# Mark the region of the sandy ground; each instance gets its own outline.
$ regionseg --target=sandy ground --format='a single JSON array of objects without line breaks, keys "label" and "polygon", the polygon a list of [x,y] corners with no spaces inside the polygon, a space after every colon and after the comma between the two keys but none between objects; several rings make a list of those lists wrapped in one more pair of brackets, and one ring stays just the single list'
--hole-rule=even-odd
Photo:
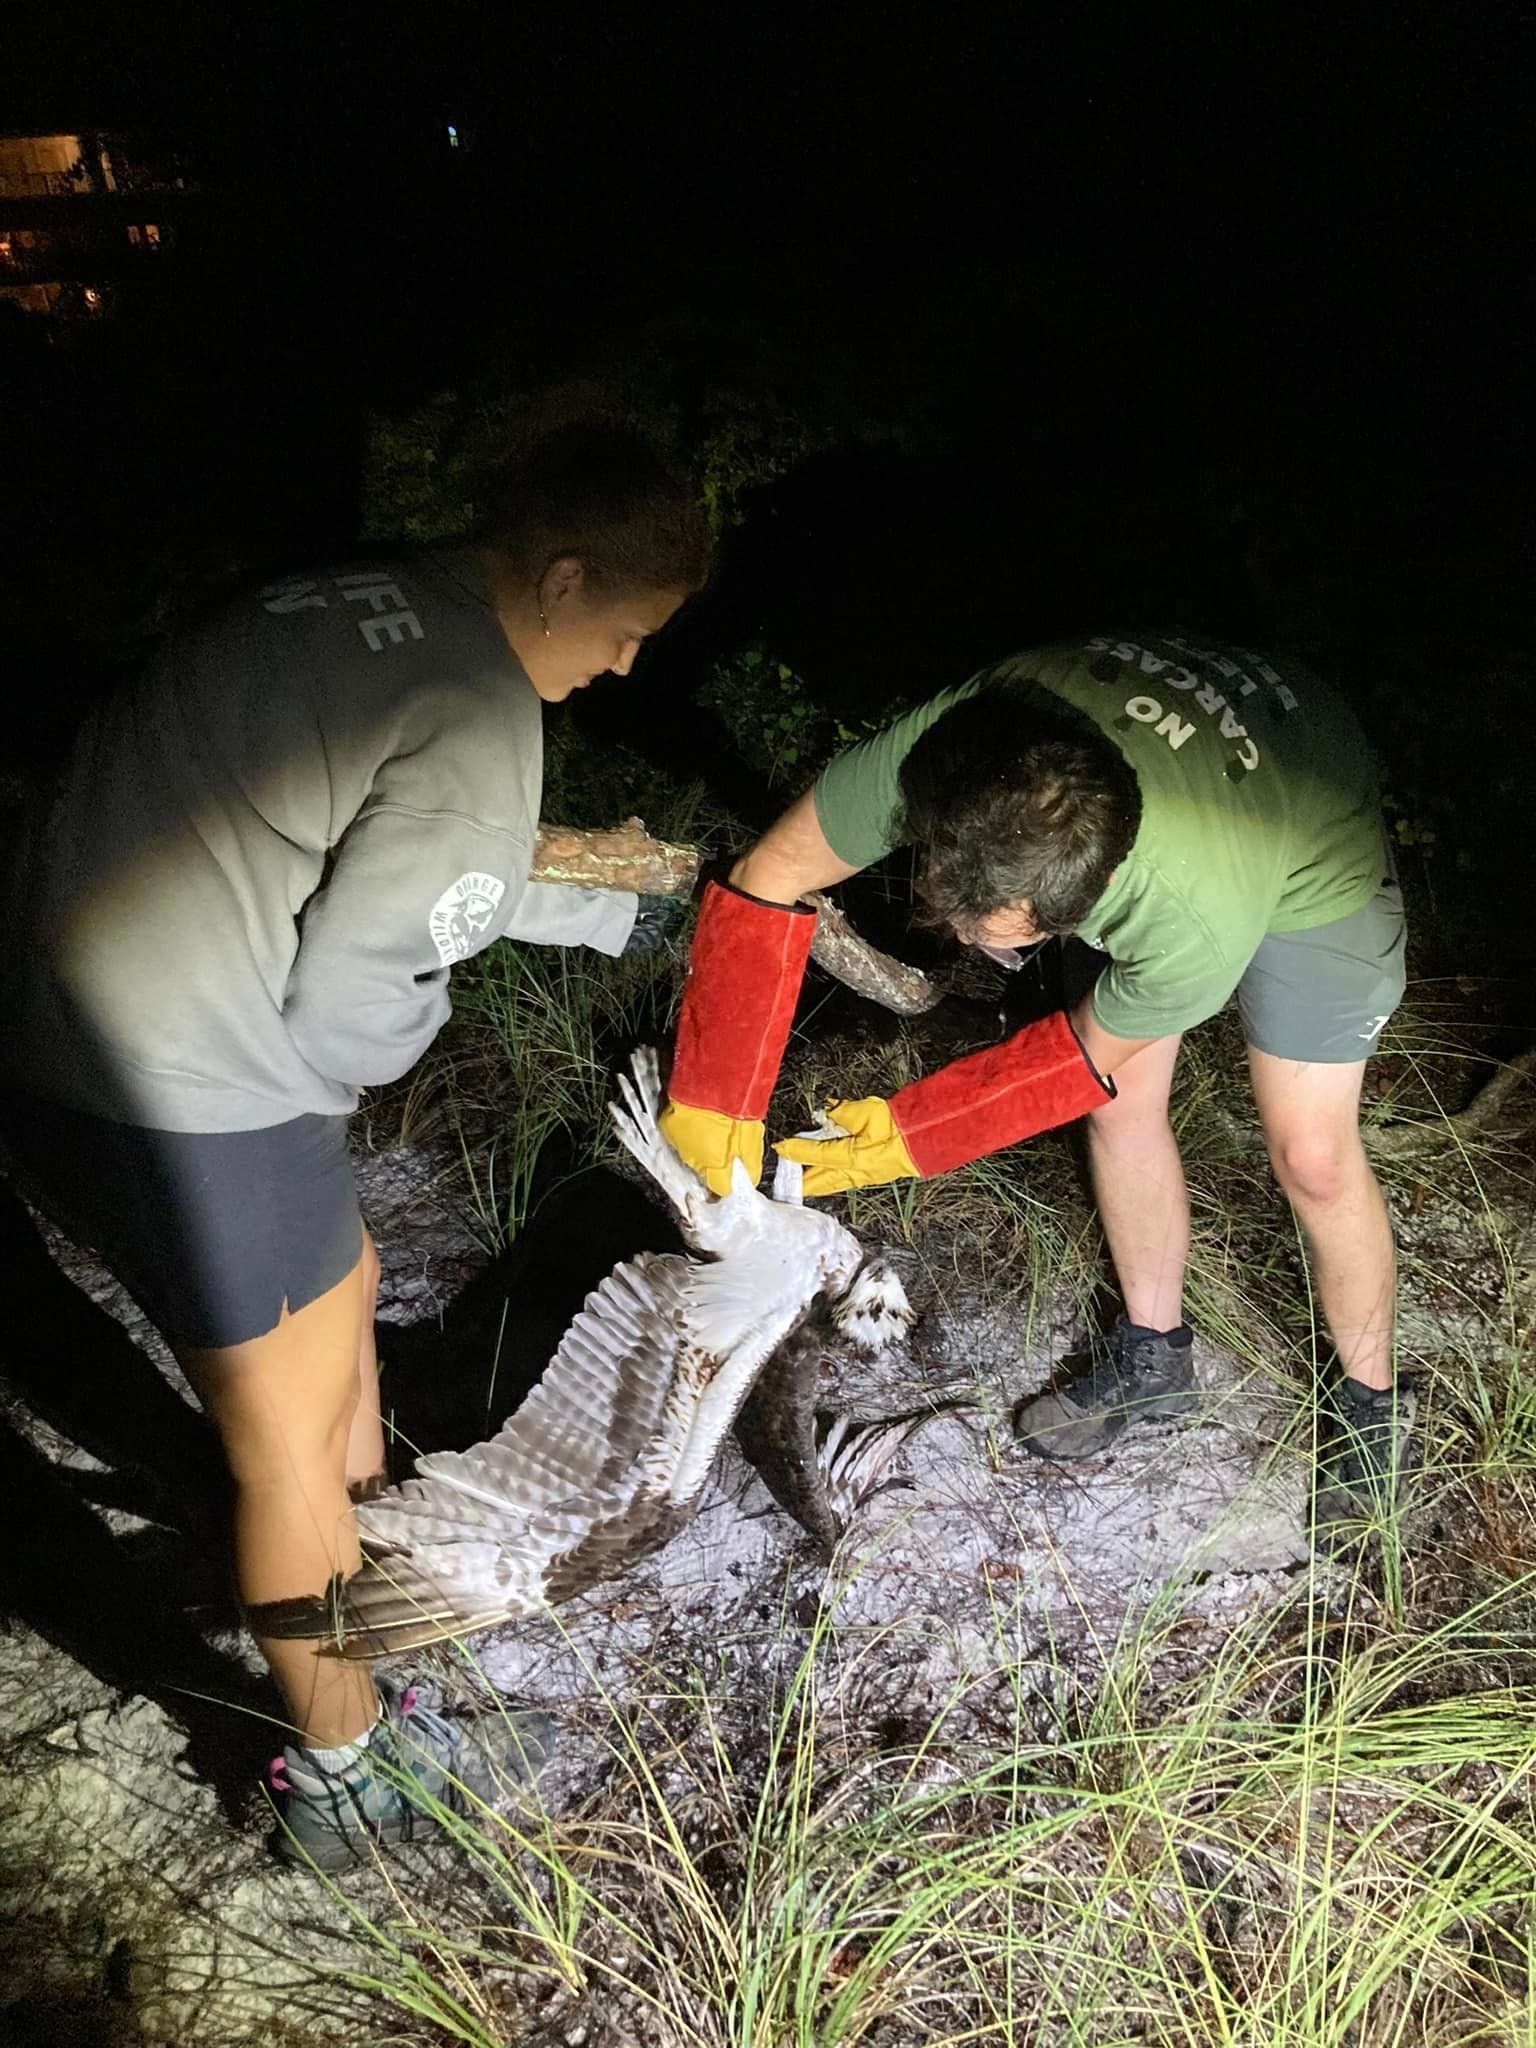
[{"label": "sandy ground", "polygon": [[[1104,1458],[1064,1469],[1022,1455],[1007,1424],[1013,1403],[1047,1377],[1062,1331],[934,1292],[909,1265],[915,1295],[929,1298],[910,1350],[844,1374],[836,1396],[865,1415],[902,1413],[924,1398],[962,1403],[916,1433],[829,1569],[732,1449],[693,1526],[662,1553],[546,1621],[498,1631],[479,1644],[482,1670],[501,1693],[554,1710],[562,1745],[544,1792],[551,1804],[577,1796],[601,1767],[601,1697],[644,1692],[657,1669],[713,1669],[747,1694],[823,1627],[817,1682],[837,1689],[840,1711],[870,1718],[930,1714],[979,1677],[1009,1665],[1037,1672],[1043,1700],[1072,1645],[1100,1645],[1154,1604],[1212,1640],[1240,1613],[1282,1597],[1307,1558],[1305,1461],[1283,1438],[1291,1404],[1204,1346],[1197,1354],[1205,1401],[1194,1422],[1138,1425]],[[273,1865],[263,1843],[270,1819],[253,1777],[214,1789],[204,1757],[166,1704],[108,1681],[19,1620],[0,1633],[0,1717],[6,1790],[0,1822],[0,2040],[162,2048],[384,2041],[391,2023],[344,1979],[376,1962],[353,1914],[391,1915],[388,1885],[376,1872],[355,1875],[338,1891]],[[407,1340],[441,1328],[454,1300],[485,1263],[467,1226],[435,1191],[441,1162],[400,1150],[359,1156],[359,1177],[386,1271],[380,1319]],[[173,1376],[159,1344],[117,1289],[73,1249],[55,1246],[62,1263]],[[453,1882],[451,1857],[420,1849],[392,1866],[414,1900]],[[234,1669],[245,1656],[229,1605],[214,1592],[199,1611],[207,1638]],[[51,1460],[91,1478],[104,1467],[61,1435],[27,1418],[21,1425]],[[121,1542],[156,1537],[153,1522],[111,1506],[97,1511]],[[276,1748],[258,1724],[243,1722],[254,1752]]]}]

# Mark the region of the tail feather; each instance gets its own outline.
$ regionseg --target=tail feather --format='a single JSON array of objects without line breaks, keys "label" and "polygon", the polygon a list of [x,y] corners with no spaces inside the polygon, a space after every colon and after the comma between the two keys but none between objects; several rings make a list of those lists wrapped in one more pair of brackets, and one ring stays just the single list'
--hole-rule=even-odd
[{"label": "tail feather", "polygon": [[845,1413],[834,1416],[819,1436],[817,1460],[828,1503],[841,1526],[846,1527],[860,1508],[882,1490],[886,1476],[901,1450],[919,1430],[942,1414],[968,1411],[975,1405],[964,1399],[940,1403],[911,1413],[860,1423]]},{"label": "tail feather", "polygon": [[529,1602],[512,1597],[488,1600],[446,1587],[413,1558],[399,1551],[366,1554],[361,1569],[344,1582],[338,1574],[321,1598],[283,1604],[293,1611],[278,1619],[264,1613],[259,1632],[286,1640],[309,1640],[324,1645],[327,1652],[349,1660],[365,1660],[456,1639],[491,1628],[530,1610]]}]

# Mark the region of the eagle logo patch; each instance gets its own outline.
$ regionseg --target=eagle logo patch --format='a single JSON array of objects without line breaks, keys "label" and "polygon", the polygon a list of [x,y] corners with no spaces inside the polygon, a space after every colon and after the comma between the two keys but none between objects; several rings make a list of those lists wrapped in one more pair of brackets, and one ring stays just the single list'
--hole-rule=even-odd
[{"label": "eagle logo patch", "polygon": [[461,876],[439,897],[430,914],[429,928],[440,962],[446,967],[469,956],[481,942],[505,894],[505,882],[493,875],[472,871]]}]

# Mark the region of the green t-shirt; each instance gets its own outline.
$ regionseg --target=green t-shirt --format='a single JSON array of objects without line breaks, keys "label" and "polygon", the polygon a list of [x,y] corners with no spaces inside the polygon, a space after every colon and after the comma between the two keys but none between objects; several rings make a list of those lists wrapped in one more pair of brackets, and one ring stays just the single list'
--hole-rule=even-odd
[{"label": "green t-shirt", "polygon": [[909,749],[946,709],[991,683],[1040,685],[1087,715],[1120,750],[1137,775],[1144,809],[1135,844],[1078,932],[1112,958],[1094,993],[1094,1013],[1106,1031],[1127,1038],[1160,1037],[1188,1029],[1223,1007],[1266,934],[1311,929],[1349,916],[1368,902],[1384,879],[1386,856],[1374,763],[1364,737],[1346,705],[1314,677],[1243,650],[1162,637],[1137,641],[1100,637],[1013,656],[939,696],[829,763],[814,788],[822,833],[841,860],[862,868],[899,844],[900,767]]}]

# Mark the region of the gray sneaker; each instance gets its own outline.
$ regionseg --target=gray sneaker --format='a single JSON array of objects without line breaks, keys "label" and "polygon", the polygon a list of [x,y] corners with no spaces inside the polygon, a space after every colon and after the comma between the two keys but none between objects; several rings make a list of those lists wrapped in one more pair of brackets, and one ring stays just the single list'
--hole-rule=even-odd
[{"label": "gray sneaker", "polygon": [[1146,1417],[1168,1417],[1189,1413],[1200,1400],[1193,1381],[1192,1338],[1187,1325],[1159,1334],[1128,1323],[1122,1315],[1107,1335],[1091,1340],[1086,1368],[1067,1377],[1059,1386],[1023,1401],[1015,1411],[1015,1429],[1024,1448],[1035,1456],[1056,1460],[1087,1458],[1108,1447],[1133,1421]]},{"label": "gray sneaker", "polygon": [[441,1836],[438,1808],[472,1820],[503,1804],[509,1792],[533,1783],[554,1748],[554,1723],[548,1715],[536,1712],[484,1714],[472,1724],[450,1719],[422,1705],[414,1685],[401,1688],[382,1678],[377,1683],[385,1713],[357,1763],[335,1774],[318,1767],[302,1749],[289,1746],[269,1767],[267,1785],[282,1801],[273,1850],[284,1861],[333,1871],[371,1860],[379,1846]]},{"label": "gray sneaker", "polygon": [[1321,1396],[1318,1459],[1313,1498],[1313,1523],[1315,1538],[1326,1546],[1356,1542],[1391,1519],[1405,1504],[1409,1482],[1419,1463],[1413,1427],[1415,1403],[1413,1384],[1400,1377],[1391,1388],[1377,1391],[1341,1375]]}]

